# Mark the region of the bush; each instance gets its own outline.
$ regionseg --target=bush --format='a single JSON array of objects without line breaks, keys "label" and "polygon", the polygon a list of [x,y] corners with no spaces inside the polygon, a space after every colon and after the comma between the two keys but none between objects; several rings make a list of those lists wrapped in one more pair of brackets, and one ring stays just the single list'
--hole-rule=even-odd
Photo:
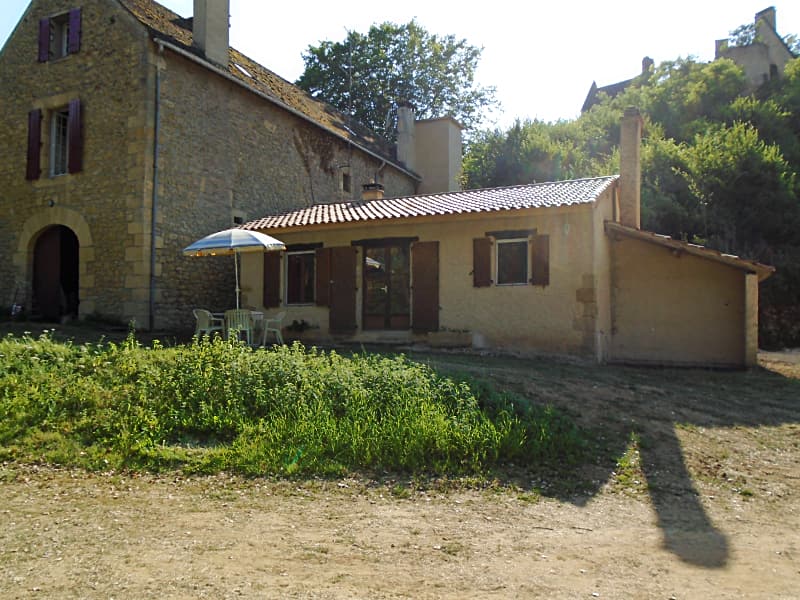
[{"label": "bush", "polygon": [[37,339],[8,337],[0,342],[0,457],[44,461],[92,467],[172,468],[179,465],[190,471],[212,472],[224,469],[247,474],[336,474],[359,469],[447,473],[475,473],[511,462],[520,466],[555,460],[575,460],[582,449],[581,435],[570,420],[551,408],[534,406],[519,398],[496,392],[487,385],[438,376],[431,368],[401,356],[389,357],[365,353],[350,357],[296,345],[253,351],[242,343],[203,339],[172,348],[142,347],[131,336],[124,344],[80,345],[55,343],[46,333]]}]

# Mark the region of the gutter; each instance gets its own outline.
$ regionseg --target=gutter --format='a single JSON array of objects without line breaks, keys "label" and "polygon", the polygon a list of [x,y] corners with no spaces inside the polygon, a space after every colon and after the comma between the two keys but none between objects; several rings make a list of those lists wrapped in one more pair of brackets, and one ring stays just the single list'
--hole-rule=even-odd
[{"label": "gutter", "polygon": [[[156,229],[158,209],[159,163],[160,129],[160,101],[161,85],[160,68],[156,63],[155,84],[154,130],[152,198],[151,207],[150,266],[149,305],[149,330],[153,331],[155,327],[156,277]],[[164,47],[159,43],[159,55],[163,54]]]},{"label": "gutter", "polygon": [[[161,49],[166,48],[198,64],[254,94],[272,103],[334,136],[347,143],[354,145],[367,154],[385,163],[386,158],[348,138],[343,135],[324,127],[319,123],[303,113],[291,107],[277,99],[255,89],[226,71],[189,52],[174,44],[160,38],[156,37],[152,39]],[[418,182],[422,180],[421,176],[397,164],[392,163],[395,168]]]}]

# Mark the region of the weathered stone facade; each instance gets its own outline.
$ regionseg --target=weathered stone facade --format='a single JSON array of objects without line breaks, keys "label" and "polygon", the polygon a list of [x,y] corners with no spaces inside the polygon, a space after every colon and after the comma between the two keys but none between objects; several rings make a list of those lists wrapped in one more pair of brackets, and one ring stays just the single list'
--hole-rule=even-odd
[{"label": "weathered stone facade", "polygon": [[[268,213],[359,196],[360,185],[377,176],[391,195],[413,195],[417,181],[410,173],[263,97],[210,67],[201,59],[154,42],[152,33],[117,0],[34,0],[0,55],[0,96],[4,109],[0,115],[0,248],[10,260],[0,262],[0,302],[9,307],[13,300],[31,310],[33,306],[34,257],[38,236],[54,225],[67,226],[78,238],[79,317],[95,316],[159,328],[182,328],[192,326],[191,307],[225,309],[234,303],[232,259],[226,258],[189,259],[180,250],[199,237]],[[50,176],[50,114],[74,99],[82,101],[83,167],[79,173]],[[81,8],[82,32],[80,51],[56,60],[37,62],[37,44],[40,19],[76,8]],[[42,109],[41,176],[32,182],[25,179],[29,111]],[[352,191],[342,190],[342,172],[348,173]],[[151,243],[155,246],[154,276],[151,280]],[[151,225],[154,198],[156,203],[155,239]]]}]

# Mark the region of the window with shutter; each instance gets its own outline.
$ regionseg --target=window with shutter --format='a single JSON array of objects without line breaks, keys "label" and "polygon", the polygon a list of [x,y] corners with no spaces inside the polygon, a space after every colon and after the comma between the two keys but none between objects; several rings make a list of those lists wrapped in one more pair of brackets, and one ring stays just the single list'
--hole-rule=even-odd
[{"label": "window with shutter", "polygon": [[61,107],[50,111],[49,120],[49,172],[52,177],[81,172],[83,164],[83,141],[82,108],[80,99],[71,100],[67,107]]},{"label": "window with shutter", "polygon": [[76,8],[68,12],[39,20],[38,58],[39,62],[46,62],[50,60],[56,60],[79,52],[81,46],[82,24],[81,8]]}]

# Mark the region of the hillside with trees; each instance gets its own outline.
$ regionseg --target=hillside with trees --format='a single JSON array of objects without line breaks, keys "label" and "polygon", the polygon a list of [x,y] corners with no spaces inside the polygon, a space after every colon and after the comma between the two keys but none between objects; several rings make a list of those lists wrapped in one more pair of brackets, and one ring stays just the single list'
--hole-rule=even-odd
[{"label": "hillside with trees", "polygon": [[464,166],[464,187],[476,188],[601,175],[618,172],[619,123],[625,107],[636,106],[646,115],[642,156],[642,228],[776,266],[778,272],[761,285],[760,343],[765,347],[800,346],[800,106],[800,57],[788,63],[784,74],[752,92],[741,69],[731,60],[721,59],[707,64],[684,58],[662,63],[635,80],[624,92],[613,98],[601,97],[601,101],[575,120],[546,123],[538,121],[517,122],[507,130],[483,131],[474,136],[467,149]]}]

